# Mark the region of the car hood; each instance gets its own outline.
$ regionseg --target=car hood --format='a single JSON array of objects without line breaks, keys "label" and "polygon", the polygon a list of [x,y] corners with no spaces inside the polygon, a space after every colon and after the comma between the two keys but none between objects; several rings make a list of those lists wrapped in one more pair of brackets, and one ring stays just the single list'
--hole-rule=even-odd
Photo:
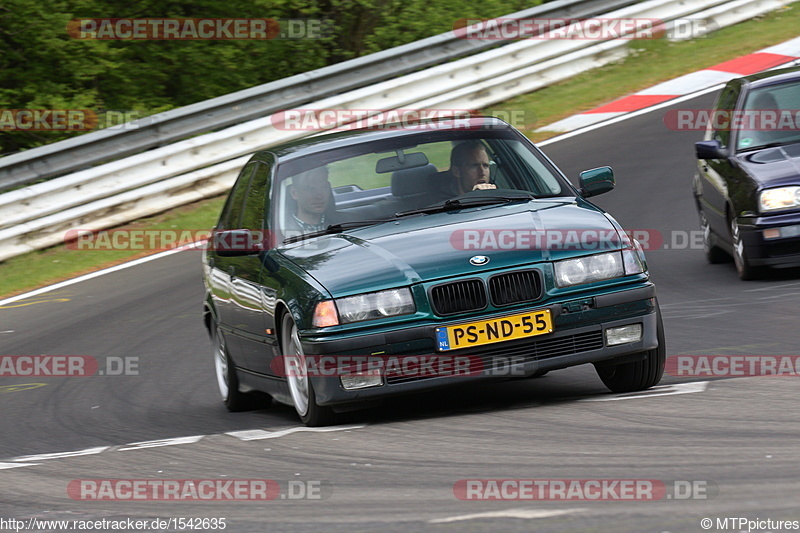
[{"label": "car hood", "polygon": [[774,187],[786,185],[800,185],[800,143],[781,147],[769,148],[748,153],[737,156],[737,161],[745,171],[764,187]]},{"label": "car hood", "polygon": [[[589,204],[579,205],[572,201],[550,201],[536,200],[526,203],[433,214],[411,217],[284,246],[278,250],[321,283],[335,297],[483,272],[621,248],[620,236],[612,222],[600,211]],[[476,256],[486,256],[489,262],[475,265],[469,260]]]}]

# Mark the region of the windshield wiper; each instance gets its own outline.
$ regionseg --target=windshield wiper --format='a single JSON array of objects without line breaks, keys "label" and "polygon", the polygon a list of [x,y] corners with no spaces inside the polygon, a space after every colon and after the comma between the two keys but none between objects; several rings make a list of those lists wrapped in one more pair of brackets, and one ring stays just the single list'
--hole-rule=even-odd
[{"label": "windshield wiper", "polygon": [[472,196],[467,198],[447,200],[443,203],[433,205],[411,210],[399,212],[395,214],[397,218],[419,214],[428,214],[474,207],[478,207],[499,204],[504,204],[521,201],[529,201],[535,198],[531,195],[526,195],[522,196]]},{"label": "windshield wiper", "polygon": [[339,233],[349,229],[353,229],[370,225],[386,222],[392,219],[381,219],[379,220],[366,220],[345,222],[337,224],[329,225],[325,229],[294,236],[284,239],[284,244],[287,244],[320,236]]}]

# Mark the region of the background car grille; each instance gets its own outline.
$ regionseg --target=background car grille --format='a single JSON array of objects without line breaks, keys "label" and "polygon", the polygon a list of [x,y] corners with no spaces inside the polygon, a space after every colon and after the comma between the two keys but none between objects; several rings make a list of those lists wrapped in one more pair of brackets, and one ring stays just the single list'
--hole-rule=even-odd
[{"label": "background car grille", "polygon": [[800,253],[800,241],[794,240],[793,241],[777,244],[770,244],[767,250],[768,257],[776,257],[788,255],[792,255]]},{"label": "background car grille", "polygon": [[541,296],[541,292],[542,286],[539,272],[534,270],[530,270],[510,273],[494,276],[489,281],[489,289],[492,303],[496,306],[500,306],[515,303],[536,300]]},{"label": "background car grille", "polygon": [[[530,362],[560,356],[601,349],[604,345],[602,329],[601,330],[518,344],[514,346],[498,346],[493,348],[481,347],[479,354],[472,350],[460,350],[439,352],[440,355],[464,355],[473,358],[480,358],[484,369],[494,368],[495,358],[500,363],[497,368],[505,368],[509,359],[513,358],[514,363]],[[417,372],[407,375],[400,372],[386,374],[386,383],[389,385],[405,383],[440,377],[450,377],[452,376]]]},{"label": "background car grille", "polygon": [[431,302],[436,313],[440,315],[449,315],[469,311],[482,309],[487,306],[487,301],[484,286],[482,280],[467,280],[436,286],[431,289]]}]

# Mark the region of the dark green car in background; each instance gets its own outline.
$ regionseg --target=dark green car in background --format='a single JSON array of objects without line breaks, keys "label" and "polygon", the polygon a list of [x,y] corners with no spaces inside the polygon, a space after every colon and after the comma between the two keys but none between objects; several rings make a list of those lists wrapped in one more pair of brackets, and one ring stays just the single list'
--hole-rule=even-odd
[{"label": "dark green car in background", "polygon": [[203,259],[206,292],[203,316],[212,341],[219,388],[229,410],[249,409],[266,396],[294,406],[306,425],[330,425],[338,413],[376,404],[381,398],[478,380],[524,378],[575,365],[593,362],[602,381],[614,392],[642,390],[660,382],[665,362],[665,342],[660,312],[641,249],[611,216],[584,198],[612,190],[615,177],[608,166],[584,172],[577,190],[529,140],[508,124],[493,118],[471,118],[326,134],[279,146],[255,154],[243,169],[230,194]]}]

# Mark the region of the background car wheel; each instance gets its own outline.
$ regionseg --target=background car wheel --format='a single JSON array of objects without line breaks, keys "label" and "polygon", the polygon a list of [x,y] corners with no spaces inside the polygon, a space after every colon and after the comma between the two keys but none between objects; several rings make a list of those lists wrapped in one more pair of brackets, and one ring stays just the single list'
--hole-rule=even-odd
[{"label": "background car wheel", "polygon": [[718,237],[710,228],[706,215],[700,210],[700,221],[703,237],[703,246],[705,255],[708,262],[712,264],[718,264],[726,262],[730,260],[726,253],[718,247],[717,242]]},{"label": "background car wheel", "polygon": [[283,315],[281,331],[281,345],[289,390],[296,410],[302,422],[310,427],[330,425],[335,421],[335,414],[330,407],[317,405],[312,382],[307,373],[307,363],[299,339],[297,328],[289,313]]},{"label": "background car wheel", "polygon": [[618,393],[637,391],[649,388],[659,383],[663,374],[666,358],[666,346],[662,320],[660,310],[657,310],[657,331],[658,347],[646,352],[646,356],[643,360],[629,363],[615,364],[596,364],[595,367],[599,377],[609,390]]},{"label": "background car wheel", "polygon": [[226,346],[224,337],[216,326],[212,326],[211,338],[213,349],[213,354],[218,386],[224,403],[228,410],[232,412],[251,410],[261,406],[268,402],[270,398],[267,394],[257,395],[239,392],[239,382],[235,367]]},{"label": "background car wheel", "polygon": [[739,228],[735,217],[730,216],[730,230],[734,261],[738,275],[743,280],[751,280],[758,279],[763,274],[763,268],[755,267],[750,264],[746,248],[742,240]]}]

